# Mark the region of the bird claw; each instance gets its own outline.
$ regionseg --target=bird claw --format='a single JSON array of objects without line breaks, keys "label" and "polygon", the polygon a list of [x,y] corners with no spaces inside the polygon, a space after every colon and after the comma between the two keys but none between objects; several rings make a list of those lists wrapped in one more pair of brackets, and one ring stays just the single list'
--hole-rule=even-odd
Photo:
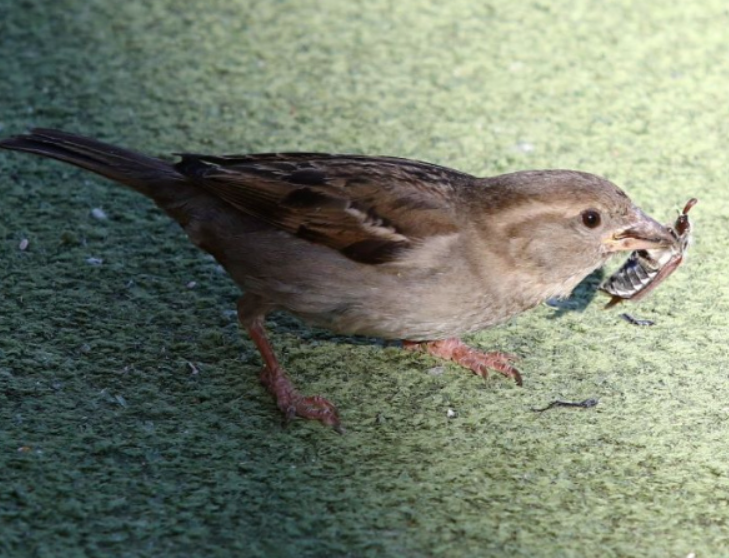
[{"label": "bird claw", "polygon": [[338,433],[343,434],[344,430],[341,425],[336,406],[321,396],[304,396],[298,395],[285,412],[287,423],[297,417],[319,421],[325,425],[330,426]]},{"label": "bird claw", "polygon": [[485,352],[479,351],[468,346],[459,339],[446,339],[434,341],[423,342],[403,341],[404,348],[411,350],[421,350],[434,356],[450,360],[470,370],[481,377],[487,378],[490,370],[494,370],[509,378],[513,379],[518,386],[522,386],[522,378],[520,372],[512,365],[513,361],[518,360],[519,356],[497,351]]},{"label": "bird claw", "polygon": [[284,422],[287,424],[297,417],[308,419],[317,420],[326,425],[331,427],[340,434],[344,433],[336,406],[321,396],[303,396],[297,391],[284,371],[279,367],[273,370],[265,366],[260,375],[261,382],[274,397],[279,408],[284,414]]},{"label": "bird claw", "polygon": [[476,353],[463,360],[458,362],[484,378],[488,377],[489,369],[494,370],[509,378],[512,378],[518,386],[523,386],[523,381],[520,372],[512,364],[513,361],[518,359],[518,356],[506,353],[496,351],[488,352],[481,352],[475,351]]}]

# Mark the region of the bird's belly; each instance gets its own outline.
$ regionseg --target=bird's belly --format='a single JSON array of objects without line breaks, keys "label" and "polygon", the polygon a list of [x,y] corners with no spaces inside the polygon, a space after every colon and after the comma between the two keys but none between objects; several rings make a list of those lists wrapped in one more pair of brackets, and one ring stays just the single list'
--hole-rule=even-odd
[{"label": "bird's belly", "polygon": [[483,314],[464,312],[448,315],[441,315],[404,310],[400,312],[384,312],[350,307],[333,314],[304,315],[300,316],[311,324],[344,334],[372,336],[388,339],[405,339],[419,341],[457,337],[492,326],[499,322]]},{"label": "bird's belly", "polygon": [[299,308],[286,308],[311,324],[344,334],[374,336],[389,339],[429,340],[456,337],[501,323],[517,313],[519,309],[509,307],[501,301],[481,293],[470,293],[454,284],[444,283],[423,287],[412,284],[407,290],[381,287],[367,292],[356,289],[350,290],[346,296],[337,297],[341,303],[322,312],[306,312]]},{"label": "bird's belly", "polygon": [[[354,262],[331,250],[283,235],[266,231],[242,237],[248,247],[241,244],[228,260],[228,271],[244,290],[252,292],[311,324],[344,334],[373,336],[389,339],[429,340],[455,337],[500,323],[529,307],[520,297],[515,297],[512,283],[496,273],[480,273],[469,266],[465,257],[453,257],[454,244],[450,241],[440,246],[429,245],[430,254],[422,251],[409,260],[399,262],[395,265],[367,265]],[[269,250],[252,249],[257,245],[267,245]]]}]

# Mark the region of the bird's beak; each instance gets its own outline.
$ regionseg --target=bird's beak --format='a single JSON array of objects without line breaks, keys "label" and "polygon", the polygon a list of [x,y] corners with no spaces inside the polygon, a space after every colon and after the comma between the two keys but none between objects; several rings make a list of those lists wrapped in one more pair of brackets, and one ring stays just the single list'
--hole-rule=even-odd
[{"label": "bird's beak", "polygon": [[676,236],[670,228],[659,223],[640,210],[636,208],[627,226],[611,233],[603,240],[608,252],[631,251],[645,249],[654,249],[671,246],[676,243]]}]

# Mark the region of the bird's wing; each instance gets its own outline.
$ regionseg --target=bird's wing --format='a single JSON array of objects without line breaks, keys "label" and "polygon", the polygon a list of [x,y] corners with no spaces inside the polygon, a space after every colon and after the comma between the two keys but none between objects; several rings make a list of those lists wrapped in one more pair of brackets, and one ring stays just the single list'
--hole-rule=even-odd
[{"label": "bird's wing", "polygon": [[429,237],[455,234],[457,230],[454,190],[470,181],[472,177],[444,167],[399,158],[311,154],[268,154],[219,157],[185,154],[175,168],[202,187],[238,209],[280,229],[304,239],[333,248],[354,261],[371,264],[390,262]]}]

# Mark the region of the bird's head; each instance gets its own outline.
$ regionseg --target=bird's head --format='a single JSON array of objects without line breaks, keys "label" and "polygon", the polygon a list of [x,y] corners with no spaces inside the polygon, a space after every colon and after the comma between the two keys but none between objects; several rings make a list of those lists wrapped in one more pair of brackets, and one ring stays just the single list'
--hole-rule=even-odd
[{"label": "bird's head", "polygon": [[616,252],[667,247],[677,242],[670,229],[654,220],[633,204],[626,194],[610,181],[591,174],[573,171],[548,170],[519,172],[488,179],[484,190],[494,210],[494,218],[487,228],[495,235],[500,253],[513,265],[535,278],[539,285],[554,286],[554,290],[543,297],[567,296],[581,280],[604,263]]}]

